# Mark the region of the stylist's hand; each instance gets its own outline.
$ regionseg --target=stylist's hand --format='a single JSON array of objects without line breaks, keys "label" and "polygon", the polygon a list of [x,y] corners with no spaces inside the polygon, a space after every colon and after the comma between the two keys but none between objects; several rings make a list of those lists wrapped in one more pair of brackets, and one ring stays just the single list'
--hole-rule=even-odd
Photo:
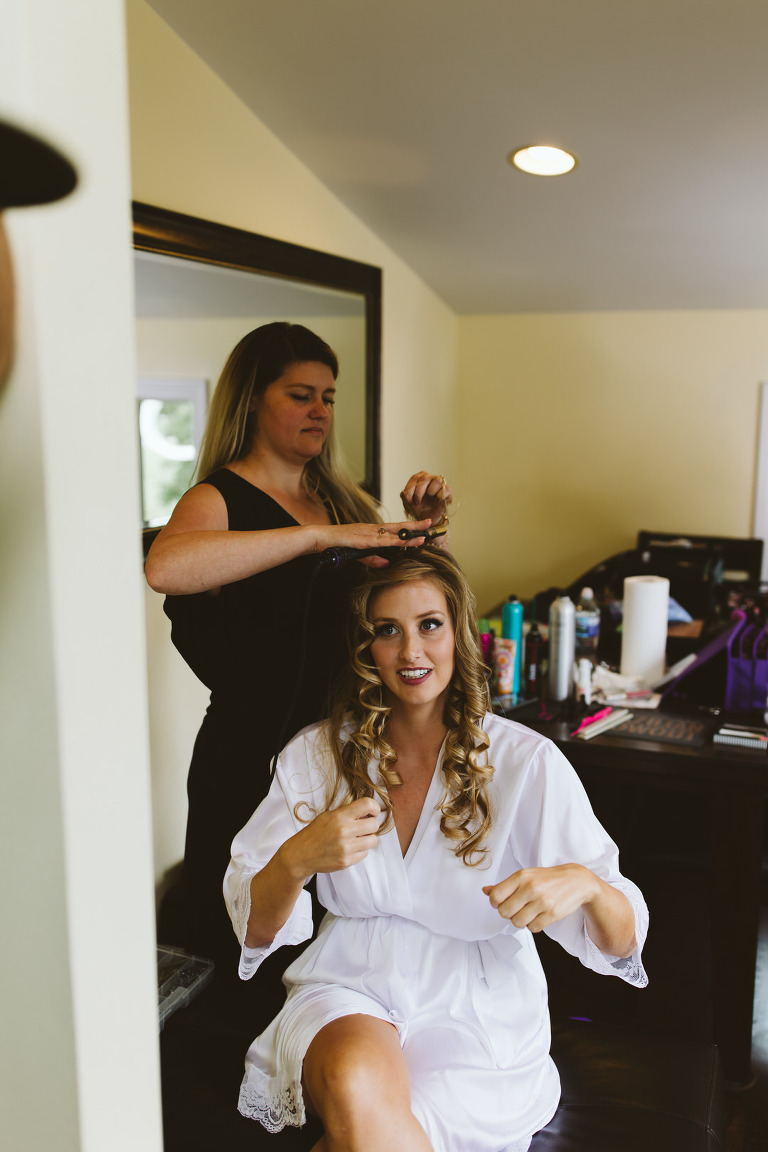
[{"label": "stylist's hand", "polygon": [[410,477],[401,494],[402,503],[407,514],[417,518],[429,517],[430,524],[437,524],[447,513],[447,508],[452,499],[452,490],[443,476],[421,471]]},{"label": "stylist's hand", "polygon": [[321,526],[316,527],[316,538],[315,551],[322,551],[328,548],[338,547],[353,548],[364,550],[375,548],[382,550],[382,555],[361,557],[360,562],[371,568],[387,566],[389,562],[386,558],[387,550],[393,547],[404,548],[418,546],[424,543],[425,536],[418,535],[406,540],[400,540],[399,532],[405,528],[410,534],[422,527],[426,532],[432,522],[427,518],[415,522],[411,520],[381,524],[366,524],[362,523]]},{"label": "stylist's hand", "polygon": [[378,832],[381,807],[373,798],[361,798],[345,806],[318,814],[310,823],[286,842],[279,851],[284,865],[293,877],[302,881],[317,873],[328,873],[346,869],[363,860],[378,843]]},{"label": "stylist's hand", "polygon": [[519,928],[527,928],[533,932],[539,932],[546,927],[563,919],[593,899],[600,883],[595,874],[582,865],[571,863],[552,867],[522,869],[496,885],[483,887],[483,891],[489,898],[491,905],[506,919]]}]

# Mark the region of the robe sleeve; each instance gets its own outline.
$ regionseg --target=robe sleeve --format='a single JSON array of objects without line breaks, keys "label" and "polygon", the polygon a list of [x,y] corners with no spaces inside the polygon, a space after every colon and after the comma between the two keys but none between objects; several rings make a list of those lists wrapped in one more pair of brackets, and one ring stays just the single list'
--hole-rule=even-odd
[{"label": "robe sleeve", "polygon": [[616,976],[640,988],[649,983],[640,957],[648,929],[648,910],[640,890],[619,872],[619,850],[595,816],[585,790],[574,769],[555,745],[548,741],[540,746],[531,761],[514,833],[513,851],[523,867],[547,867],[570,863],[581,863],[627,897],[633,911],[635,923],[635,947],[631,958],[622,958],[602,953],[587,932],[586,917],[582,909],[543,930],[588,968],[599,973]]},{"label": "robe sleeve", "polygon": [[279,760],[269,792],[245,826],[234,839],[231,851],[232,857],[223,882],[224,897],[241,950],[238,972],[241,979],[249,979],[266,957],[283,945],[299,944],[311,938],[313,930],[311,896],[306,889],[302,891],[288,919],[270,944],[254,949],[244,944],[250,910],[250,884],[252,879],[269,861],[281,845],[305,825],[295,814],[295,806],[302,803],[301,789],[296,789],[296,776],[286,769],[283,757],[297,757],[295,740],[284,752]]}]

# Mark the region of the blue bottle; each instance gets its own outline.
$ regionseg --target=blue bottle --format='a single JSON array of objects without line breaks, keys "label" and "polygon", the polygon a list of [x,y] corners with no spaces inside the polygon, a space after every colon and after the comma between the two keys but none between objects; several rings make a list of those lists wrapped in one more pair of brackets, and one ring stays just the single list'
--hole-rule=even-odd
[{"label": "blue bottle", "polygon": [[502,637],[511,639],[515,641],[515,654],[513,670],[512,694],[515,699],[520,696],[522,665],[523,619],[524,611],[523,606],[517,596],[511,595],[502,608]]}]

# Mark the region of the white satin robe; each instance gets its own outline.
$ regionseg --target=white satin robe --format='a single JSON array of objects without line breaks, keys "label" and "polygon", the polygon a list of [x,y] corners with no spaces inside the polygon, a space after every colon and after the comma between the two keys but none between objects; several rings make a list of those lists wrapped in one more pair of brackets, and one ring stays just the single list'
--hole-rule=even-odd
[{"label": "white satin robe", "polygon": [[[394,827],[380,837],[377,848],[352,868],[317,877],[317,896],[327,911],[317,937],[284,975],[289,997],[280,1014],[248,1050],[238,1109],[272,1131],[305,1122],[301,1085],[302,1060],[313,1037],[326,1023],[344,1014],[365,1013],[395,1024],[410,1072],[413,1110],[437,1152],[521,1152],[554,1114],[559,1100],[559,1077],[549,1054],[550,1034],[546,984],[531,932],[513,926],[493,909],[481,889],[525,868],[580,862],[627,896],[635,913],[637,948],[629,961],[602,954],[588,936],[581,910],[545,930],[587,967],[643,987],[648,982],[639,956],[647,932],[648,912],[639,889],[619,874],[617,849],[595,817],[575,771],[552,743],[521,725],[489,714],[483,723],[491,741],[489,759],[496,771],[490,789],[493,821],[487,867],[469,867],[457,858],[440,830],[438,806],[444,792],[438,763],[412,842],[403,858]],[[234,841],[223,891],[242,946],[249,912],[249,882],[285,841],[303,826],[295,811],[323,810],[328,756],[323,754],[323,725],[315,725],[298,734],[282,753],[269,794]],[[311,896],[304,890],[288,921],[270,947],[242,950],[239,972],[247,980],[270,951],[311,938]]]}]

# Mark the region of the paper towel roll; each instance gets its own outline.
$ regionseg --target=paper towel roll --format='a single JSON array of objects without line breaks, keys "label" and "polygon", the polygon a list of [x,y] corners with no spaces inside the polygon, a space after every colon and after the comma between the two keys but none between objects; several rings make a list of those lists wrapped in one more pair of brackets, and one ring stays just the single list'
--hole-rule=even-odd
[{"label": "paper towel roll", "polygon": [[634,576],[625,578],[624,585],[623,615],[620,671],[623,676],[639,677],[649,685],[664,675],[668,620],[669,580],[659,576]]}]

